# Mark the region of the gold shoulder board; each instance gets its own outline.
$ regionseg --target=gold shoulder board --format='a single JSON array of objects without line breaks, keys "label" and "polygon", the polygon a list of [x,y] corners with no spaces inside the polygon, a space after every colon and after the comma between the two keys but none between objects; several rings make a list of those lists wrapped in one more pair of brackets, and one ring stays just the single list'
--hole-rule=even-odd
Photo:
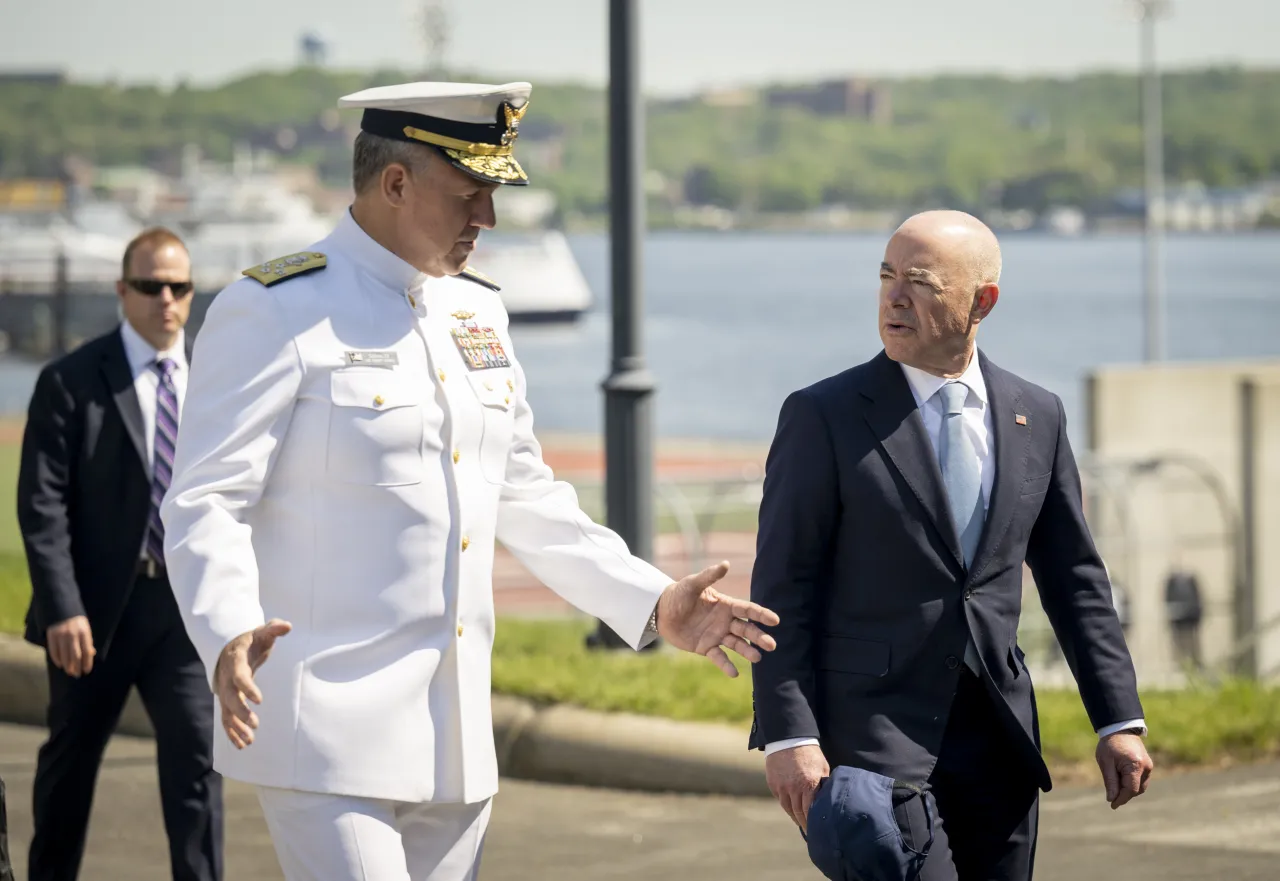
[{"label": "gold shoulder board", "polygon": [[242,275],[252,278],[265,286],[269,286],[279,281],[324,268],[327,264],[327,259],[324,254],[316,252],[301,252],[273,259],[256,266],[243,270]]},{"label": "gold shoulder board", "polygon": [[500,291],[499,285],[491,279],[478,271],[470,267],[466,267],[461,272],[458,277],[476,283],[493,291]]}]

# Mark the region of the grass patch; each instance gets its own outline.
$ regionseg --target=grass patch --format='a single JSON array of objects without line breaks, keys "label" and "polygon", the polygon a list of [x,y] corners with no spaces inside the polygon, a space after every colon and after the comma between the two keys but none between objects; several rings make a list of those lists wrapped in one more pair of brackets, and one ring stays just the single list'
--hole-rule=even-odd
[{"label": "grass patch", "polygon": [[[503,619],[498,621],[493,663],[493,687],[496,692],[526,697],[536,701],[569,703],[604,711],[623,711],[685,720],[748,723],[750,719],[750,679],[745,674],[731,680],[708,660],[665,648],[652,652],[592,652],[585,648],[584,639],[594,628],[594,622],[585,619],[557,620]],[[734,658],[741,675],[747,672],[746,662]]]},{"label": "grass patch", "polygon": [[17,479],[21,444],[0,442],[0,500],[4,500],[0,504],[0,553],[22,553],[21,537],[17,522]]},{"label": "grass patch", "polygon": [[24,620],[31,597],[31,591],[26,560],[22,553],[0,552],[0,633],[21,633],[24,627]]},{"label": "grass patch", "polygon": [[[505,619],[498,622],[493,668],[494,691],[542,701],[570,703],[602,711],[622,711],[687,720],[720,722],[742,727],[745,734],[751,715],[751,692],[749,675],[730,680],[707,660],[671,652],[598,654],[585,649],[584,638],[594,625],[591,621],[544,621]],[[1218,686],[1203,686],[1180,691],[1151,691],[1141,695],[1151,733],[1147,746],[1161,766],[1214,764],[1225,760],[1245,761],[1280,755],[1280,689],[1234,680]],[[1044,754],[1053,765],[1092,763],[1097,741],[1076,691],[1046,689],[1037,694]],[[746,674],[747,664],[735,658],[740,671]]]}]

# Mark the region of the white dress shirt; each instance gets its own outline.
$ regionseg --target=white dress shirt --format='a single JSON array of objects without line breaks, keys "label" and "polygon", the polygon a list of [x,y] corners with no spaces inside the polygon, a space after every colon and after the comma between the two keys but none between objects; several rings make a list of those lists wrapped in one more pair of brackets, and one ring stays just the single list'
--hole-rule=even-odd
[{"label": "white dress shirt", "polygon": [[[965,401],[962,417],[964,426],[981,461],[981,490],[984,514],[989,508],[995,476],[995,456],[991,439],[994,434],[987,390],[978,358],[974,357],[960,377],[952,379],[937,376],[905,364],[901,365],[921,414],[925,429],[936,455],[939,445],[945,407],[938,393],[943,386],[951,382],[958,382],[968,386],[969,391]],[[816,738],[794,738],[766,744],[766,756],[779,750],[820,743]],[[1138,719],[1106,726],[1096,732],[1102,737],[1131,728],[1147,729],[1144,720]]]}]

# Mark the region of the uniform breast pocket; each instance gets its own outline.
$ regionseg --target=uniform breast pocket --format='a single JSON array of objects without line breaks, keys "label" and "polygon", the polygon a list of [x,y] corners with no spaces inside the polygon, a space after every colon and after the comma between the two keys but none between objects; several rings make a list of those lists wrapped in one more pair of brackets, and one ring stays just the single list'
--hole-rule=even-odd
[{"label": "uniform breast pocket", "polygon": [[330,387],[331,402],[326,469],[329,476],[343,482],[366,485],[390,486],[416,484],[423,480],[424,466],[422,457],[423,421],[422,409],[410,385],[395,371],[383,369],[354,372],[337,371],[331,374]]},{"label": "uniform breast pocket", "polygon": [[480,464],[484,478],[493,483],[500,483],[505,479],[506,467],[513,435],[514,423],[514,372],[508,369],[490,369],[470,372],[468,379],[480,405],[482,421],[480,447]]}]

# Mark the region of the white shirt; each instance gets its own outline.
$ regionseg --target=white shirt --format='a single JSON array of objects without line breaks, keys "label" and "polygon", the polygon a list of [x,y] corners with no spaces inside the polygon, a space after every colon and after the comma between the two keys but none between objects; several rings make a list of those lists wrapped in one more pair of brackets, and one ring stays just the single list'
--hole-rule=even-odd
[{"label": "white shirt", "polygon": [[[969,391],[964,404],[962,417],[964,425],[981,460],[981,489],[984,512],[989,509],[995,475],[994,446],[991,442],[993,431],[988,394],[978,358],[974,357],[959,378],[950,379],[938,376],[905,364],[901,365],[921,415],[925,429],[936,455],[939,445],[945,406],[938,391],[949,382],[958,382],[968,386]],[[820,743],[816,738],[794,738],[766,744],[766,756],[779,750]],[[1098,730],[1099,738],[1130,728],[1146,729],[1144,720],[1138,719],[1110,725]]]},{"label": "white shirt", "polygon": [[127,360],[134,378],[134,384],[143,419],[146,457],[149,472],[153,466],[156,402],[159,385],[159,374],[153,365],[162,358],[170,358],[177,364],[171,376],[175,388],[180,418],[187,387],[188,365],[185,353],[184,332],[180,330],[175,345],[163,352],[159,352],[145,340],[126,319],[121,324],[120,331]]}]

